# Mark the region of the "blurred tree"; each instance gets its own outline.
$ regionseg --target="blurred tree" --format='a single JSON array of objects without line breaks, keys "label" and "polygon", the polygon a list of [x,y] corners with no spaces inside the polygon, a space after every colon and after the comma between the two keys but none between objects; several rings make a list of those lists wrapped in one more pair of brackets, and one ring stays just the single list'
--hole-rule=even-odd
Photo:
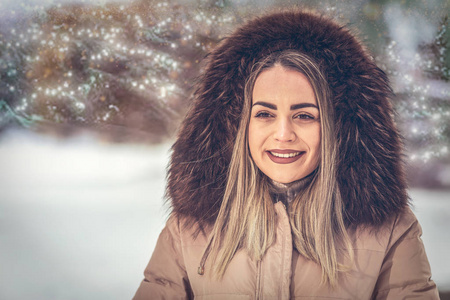
[{"label": "blurred tree", "polygon": [[2,127],[16,120],[41,120],[37,125],[63,132],[81,127],[108,131],[117,139],[157,141],[173,133],[186,108],[192,85],[199,70],[198,63],[219,40],[223,32],[231,28],[239,15],[225,10],[223,2],[200,6],[196,9],[170,1],[163,2],[150,0],[133,2],[129,4],[108,4],[104,6],[90,6],[75,4],[52,7],[41,13],[25,17],[22,22],[1,30],[0,43],[0,100],[2,104]]},{"label": "blurred tree", "polygon": [[138,0],[127,3],[108,3],[104,5],[66,4],[32,9],[1,24],[0,29],[0,130],[14,125],[27,126],[65,135],[81,128],[101,132],[104,137],[117,141],[157,142],[172,135],[187,108],[194,83],[202,67],[200,63],[210,49],[245,19],[269,9],[295,6],[315,8],[333,16],[339,21],[350,26],[369,47],[378,63],[390,76],[396,96],[397,121],[405,137],[411,164],[417,166],[422,162],[449,162],[448,149],[450,145],[450,94],[449,79],[450,61],[448,20],[449,0],[424,1],[418,0],[364,1],[324,0],[320,1],[306,0],[299,4],[284,0],[188,0],[182,1]]}]

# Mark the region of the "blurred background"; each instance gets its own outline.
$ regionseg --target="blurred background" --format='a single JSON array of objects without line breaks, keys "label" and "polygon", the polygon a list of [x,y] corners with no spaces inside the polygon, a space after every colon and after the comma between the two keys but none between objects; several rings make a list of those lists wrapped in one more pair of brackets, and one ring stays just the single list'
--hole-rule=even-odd
[{"label": "blurred background", "polygon": [[416,214],[423,228],[423,238],[435,280],[441,292],[441,299],[449,299],[450,285],[450,165],[450,55],[449,0],[321,1],[192,0],[178,1],[143,0],[138,1],[78,0],[0,0],[0,299],[131,299],[142,278],[142,274],[167,216],[168,206],[164,204],[165,171],[176,130],[185,113],[205,56],[220,40],[248,18],[266,11],[295,6],[310,8],[329,14],[350,27],[368,47],[378,64],[390,77],[395,93],[396,122],[404,135],[411,196]]}]

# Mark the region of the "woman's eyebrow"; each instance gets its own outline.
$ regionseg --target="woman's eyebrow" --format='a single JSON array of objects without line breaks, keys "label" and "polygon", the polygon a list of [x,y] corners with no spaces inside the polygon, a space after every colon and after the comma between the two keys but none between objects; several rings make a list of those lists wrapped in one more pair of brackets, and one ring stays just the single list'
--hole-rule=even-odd
[{"label": "woman's eyebrow", "polygon": [[[293,110],[295,110],[307,107],[311,107],[316,108],[318,109],[317,105],[316,105],[312,103],[301,103],[297,104],[291,105],[290,109]],[[260,101],[256,102],[251,106],[260,105],[266,107],[270,109],[277,110],[277,106],[271,103]]]},{"label": "woman's eyebrow", "polygon": [[273,104],[267,102],[259,101],[257,102],[255,102],[252,106],[252,107],[256,105],[260,105],[266,107],[270,109],[277,110],[277,106]]},{"label": "woman's eyebrow", "polygon": [[300,104],[295,104],[290,107],[291,110],[302,109],[300,108],[311,107],[316,108],[318,109],[317,105],[316,105],[312,103],[298,103]]}]

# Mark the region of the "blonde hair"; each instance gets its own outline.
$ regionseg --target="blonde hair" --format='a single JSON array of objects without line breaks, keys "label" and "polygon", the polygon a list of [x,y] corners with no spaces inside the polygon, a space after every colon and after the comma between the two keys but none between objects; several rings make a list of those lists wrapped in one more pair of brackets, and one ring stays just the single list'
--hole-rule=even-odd
[{"label": "blonde hair", "polygon": [[314,91],[319,106],[321,127],[321,151],[319,164],[312,176],[311,183],[297,196],[288,209],[294,245],[301,255],[319,264],[322,270],[322,283],[328,283],[332,286],[337,285],[338,273],[346,269],[338,262],[339,248],[346,249],[349,258],[353,259],[350,240],[345,225],[343,215],[343,205],[336,179],[336,171],[337,151],[334,128],[334,118],[331,97],[326,79],[318,64],[305,55],[293,50],[286,50],[274,53],[255,64],[245,86],[245,97],[238,131],[229,167],[227,184],[219,213],[213,229],[210,251],[213,264],[213,272],[219,279],[223,276],[231,260],[239,249],[246,250],[252,259],[260,261],[275,239],[276,218],[272,199],[269,193],[269,179],[260,171],[251,158],[248,146],[248,127],[250,116],[253,88],[256,78],[264,71],[276,65],[300,72],[307,77]]}]

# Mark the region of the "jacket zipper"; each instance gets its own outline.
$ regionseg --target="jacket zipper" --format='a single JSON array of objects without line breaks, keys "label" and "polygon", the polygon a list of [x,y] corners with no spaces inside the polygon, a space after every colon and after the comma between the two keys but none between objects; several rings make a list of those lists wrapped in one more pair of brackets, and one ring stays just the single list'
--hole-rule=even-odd
[{"label": "jacket zipper", "polygon": [[257,274],[256,291],[256,295],[255,299],[258,300],[262,300],[262,287],[261,282],[262,274],[262,260],[259,260],[257,263]]},{"label": "jacket zipper", "polygon": [[[282,248],[281,250],[282,257],[281,255],[282,262],[281,260],[282,271],[281,275],[283,275],[285,267],[285,262],[286,258],[285,254],[286,244],[286,239],[285,234],[282,238],[281,244]],[[280,297],[283,299],[284,294],[283,292],[284,276],[281,276],[280,289],[281,293]],[[286,217],[287,215],[287,209],[284,203],[282,202],[284,209],[285,214],[286,212]],[[284,225],[283,223],[282,225]]]},{"label": "jacket zipper", "polygon": [[[262,281],[262,276],[263,278],[262,269],[263,271],[262,264],[262,260],[259,260],[257,263],[257,276],[256,281],[256,295],[255,299],[258,300],[263,300],[264,294],[263,296],[262,288],[263,290]],[[283,206],[286,213],[287,213],[287,209],[285,204],[281,201],[276,201],[281,203]],[[285,244],[285,240],[283,240],[282,249],[284,250],[286,245]],[[282,261],[282,265],[284,266],[285,258],[283,253]]]},{"label": "jacket zipper", "polygon": [[[286,258],[285,251],[287,246],[286,245],[286,239],[285,235],[282,236],[281,247],[281,263],[282,269],[280,285],[280,296],[279,294],[280,299],[286,299],[289,297],[285,297],[283,283],[284,285],[284,279],[283,275],[285,267]],[[288,217],[288,213],[286,205],[281,201],[279,201],[283,206],[284,210],[283,213],[286,214],[287,219]],[[280,226],[284,227],[285,224],[278,224],[278,226]]]}]

